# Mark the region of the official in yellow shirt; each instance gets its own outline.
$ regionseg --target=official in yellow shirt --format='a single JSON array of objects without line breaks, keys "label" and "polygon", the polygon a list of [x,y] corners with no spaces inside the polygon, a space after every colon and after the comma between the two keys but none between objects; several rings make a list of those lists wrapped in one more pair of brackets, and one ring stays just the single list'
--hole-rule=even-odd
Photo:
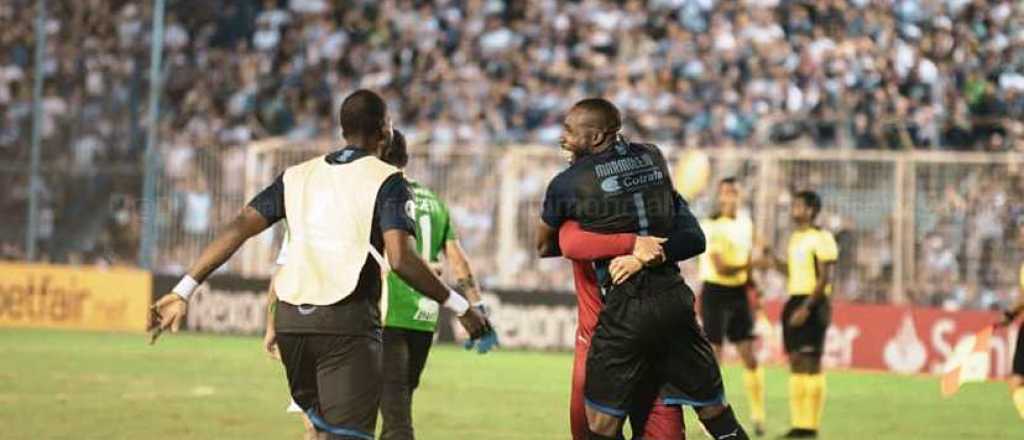
[{"label": "official in yellow shirt", "polygon": [[721,360],[722,345],[725,339],[734,344],[744,364],[744,383],[750,403],[752,425],[757,436],[763,435],[765,418],[764,391],[764,374],[758,363],[753,350],[754,330],[754,318],[747,291],[753,242],[753,226],[749,217],[738,216],[741,199],[740,188],[735,178],[728,177],[719,181],[715,216],[701,223],[708,244],[706,252],[700,256],[699,269],[703,284],[701,296],[701,318],[705,334],[713,346],[717,357]]},{"label": "official in yellow shirt", "polygon": [[777,261],[776,265],[784,267],[788,276],[788,287],[789,297],[782,312],[783,341],[789,360],[791,372],[790,385],[790,408],[792,428],[783,438],[816,438],[820,427],[825,398],[825,378],[821,368],[821,358],[823,354],[826,334],[831,318],[830,297],[835,264],[838,258],[838,247],[832,234],[814,226],[814,222],[822,207],[821,197],[811,191],[803,191],[795,194],[791,212],[794,230],[789,238],[786,261]]}]

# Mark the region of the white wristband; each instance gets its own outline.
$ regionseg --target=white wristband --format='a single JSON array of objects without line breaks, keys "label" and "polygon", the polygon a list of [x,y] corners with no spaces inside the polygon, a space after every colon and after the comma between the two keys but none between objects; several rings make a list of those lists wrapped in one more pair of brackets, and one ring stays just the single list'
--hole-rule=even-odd
[{"label": "white wristband", "polygon": [[445,301],[444,306],[455,313],[458,317],[464,316],[469,309],[470,305],[461,295],[454,291],[449,291],[450,294],[447,300]]},{"label": "white wristband", "polygon": [[189,275],[185,275],[172,290],[172,292],[180,296],[187,302],[199,284],[198,282]]}]

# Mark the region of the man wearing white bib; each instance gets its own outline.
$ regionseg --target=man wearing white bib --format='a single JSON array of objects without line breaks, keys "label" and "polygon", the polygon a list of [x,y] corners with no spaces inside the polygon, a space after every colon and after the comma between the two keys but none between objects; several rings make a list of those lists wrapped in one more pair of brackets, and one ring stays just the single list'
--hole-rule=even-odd
[{"label": "man wearing white bib", "polygon": [[288,258],[275,277],[273,287],[278,298],[275,320],[277,343],[285,367],[293,400],[301,407],[323,439],[349,439],[372,440],[381,396],[381,324],[384,278],[389,268],[420,292],[451,309],[474,339],[489,329],[489,323],[466,300],[443,284],[418,254],[411,239],[416,230],[409,214],[414,206],[413,196],[400,170],[378,159],[380,149],[390,142],[392,131],[384,100],[372,91],[359,90],[345,98],[338,116],[348,147],[291,167],[252,200],[239,216],[206,248],[179,284],[154,305],[153,341],[166,329],[177,330],[186,313],[188,298],[198,284],[225,261],[248,239],[280,220],[288,218]]}]

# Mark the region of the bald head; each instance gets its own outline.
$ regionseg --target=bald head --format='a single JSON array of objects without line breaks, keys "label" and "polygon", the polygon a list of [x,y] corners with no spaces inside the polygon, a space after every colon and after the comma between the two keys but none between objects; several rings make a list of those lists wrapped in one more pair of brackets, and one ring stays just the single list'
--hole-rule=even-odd
[{"label": "bald head", "polygon": [[579,101],[575,104],[569,112],[569,116],[577,118],[577,123],[583,128],[595,129],[604,132],[613,132],[617,133],[621,128],[622,124],[621,114],[615,105],[606,99],[600,98],[590,98]]},{"label": "bald head", "polygon": [[614,104],[602,98],[590,98],[578,102],[571,108],[564,121],[564,130],[561,142],[562,148],[570,152],[576,157],[599,151],[610,145],[620,130],[622,125],[621,114]]}]

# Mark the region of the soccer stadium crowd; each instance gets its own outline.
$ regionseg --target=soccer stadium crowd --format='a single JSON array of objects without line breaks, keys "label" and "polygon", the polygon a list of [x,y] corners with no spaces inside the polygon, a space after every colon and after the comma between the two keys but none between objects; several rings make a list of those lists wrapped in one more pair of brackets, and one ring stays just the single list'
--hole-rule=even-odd
[{"label": "soccer stadium crowd", "polygon": [[[1024,151],[1024,5],[1008,0],[741,0],[558,1],[436,0],[169,0],[166,20],[160,138],[171,217],[160,219],[190,237],[203,237],[233,212],[212,202],[232,189],[211,181],[194,164],[214,158],[227,174],[240,170],[242,146],[253,140],[277,136],[298,141],[337,136],[336,109],[345,93],[363,86],[384,94],[395,121],[414,145],[430,145],[431,164],[459,175],[467,186],[486,176],[475,192],[450,200],[471,254],[493,253],[494,201],[486,190],[497,190],[497,182],[480,161],[494,150],[527,143],[556,147],[566,106],[583,96],[607,96],[626,112],[626,131],[638,139],[683,147],[754,149],[788,147],[906,150]],[[83,0],[49,2],[42,126],[44,170],[40,236],[48,260],[82,262],[133,262],[139,235],[139,161],[145,144],[147,83],[152,10],[150,1]],[[922,232],[922,278],[937,286],[953,286],[988,277],[965,274],[992,271],[976,265],[994,251],[970,236],[985,233],[983,243],[1012,241],[1020,232],[1008,198],[1021,194],[1018,176],[974,174],[951,186],[942,212]],[[0,1],[0,151],[6,164],[28,163],[31,123],[35,0]],[[0,210],[8,214],[0,255],[20,257],[28,179],[23,165],[0,168]],[[544,169],[541,176],[523,176],[524,195],[540,187],[552,170]],[[455,153],[482,158],[455,168],[445,162]],[[946,303],[964,295],[954,290],[937,299],[925,293],[921,302]],[[564,285],[538,274],[529,286]],[[994,189],[976,189],[982,180]],[[941,277],[955,272],[953,283]]]}]

